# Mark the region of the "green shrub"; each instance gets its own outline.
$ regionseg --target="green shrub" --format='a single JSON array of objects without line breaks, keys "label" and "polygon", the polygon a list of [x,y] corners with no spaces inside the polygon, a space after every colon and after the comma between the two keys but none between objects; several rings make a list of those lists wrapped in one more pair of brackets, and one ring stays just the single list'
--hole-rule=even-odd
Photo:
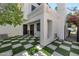
[{"label": "green shrub", "polygon": [[38,52],[38,49],[34,47],[33,47],[29,49],[28,48],[28,52],[31,56],[32,55],[37,52]]}]

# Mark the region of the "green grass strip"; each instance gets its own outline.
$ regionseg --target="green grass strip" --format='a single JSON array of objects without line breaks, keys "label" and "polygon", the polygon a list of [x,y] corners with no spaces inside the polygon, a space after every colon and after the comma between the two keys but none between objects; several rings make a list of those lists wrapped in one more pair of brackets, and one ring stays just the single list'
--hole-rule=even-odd
[{"label": "green grass strip", "polygon": [[30,44],[28,42],[21,42],[22,45]]},{"label": "green grass strip", "polygon": [[73,45],[75,45],[79,46],[79,43],[73,43]]},{"label": "green grass strip", "polygon": [[35,45],[39,44],[39,42],[33,42],[30,44]]},{"label": "green grass strip", "polygon": [[75,53],[79,55],[79,50],[77,49],[71,48],[71,50],[74,54]]},{"label": "green grass strip", "polygon": [[64,43],[61,45],[64,45],[70,47],[72,45],[70,44]]},{"label": "green grass strip", "polygon": [[69,56],[69,54],[70,52],[65,50],[61,48],[57,48],[56,51],[61,54],[65,56]]},{"label": "green grass strip", "polygon": [[28,49],[27,50],[29,54],[29,55],[33,55],[34,53],[38,52],[38,49],[36,47],[32,47]]},{"label": "green grass strip", "polygon": [[51,54],[45,50],[43,48],[41,51],[47,55],[48,56],[52,55]]},{"label": "green grass strip", "polygon": [[52,43],[53,45],[57,46],[61,45],[60,44],[53,42]]},{"label": "green grass strip", "polygon": [[13,49],[12,48],[11,46],[6,46],[8,47],[0,48],[0,53]]},{"label": "green grass strip", "polygon": [[43,50],[44,50],[51,54],[53,53],[53,50],[47,47],[44,47]]},{"label": "green grass strip", "polygon": [[2,44],[7,44],[12,42],[10,41],[5,41],[7,42],[2,42]]},{"label": "green grass strip", "polygon": [[15,41],[17,42],[12,42],[12,46],[13,45],[20,43],[19,41]]},{"label": "green grass strip", "polygon": [[22,46],[15,48],[11,51],[13,51],[13,55],[14,55],[21,52],[25,50],[26,49]]}]

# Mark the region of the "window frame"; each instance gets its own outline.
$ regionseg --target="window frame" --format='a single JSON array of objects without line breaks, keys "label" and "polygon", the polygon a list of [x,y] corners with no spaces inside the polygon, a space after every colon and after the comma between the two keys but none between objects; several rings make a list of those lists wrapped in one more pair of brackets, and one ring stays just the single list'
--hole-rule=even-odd
[{"label": "window frame", "polygon": [[40,23],[37,23],[37,31],[40,31]]}]

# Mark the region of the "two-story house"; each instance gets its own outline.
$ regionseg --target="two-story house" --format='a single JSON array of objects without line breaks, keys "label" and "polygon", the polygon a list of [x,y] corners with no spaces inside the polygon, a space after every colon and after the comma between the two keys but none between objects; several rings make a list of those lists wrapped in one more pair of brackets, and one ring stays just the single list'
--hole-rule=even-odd
[{"label": "two-story house", "polygon": [[57,10],[54,10],[49,7],[47,3],[26,3],[22,4],[23,6],[22,10],[24,15],[23,20],[24,18],[24,23],[22,25],[15,27],[8,25],[4,26],[0,26],[0,34],[8,34],[8,36],[23,35],[28,34],[38,37],[40,37],[40,45],[44,46],[50,43],[55,40],[56,40],[55,36],[57,35],[59,39],[60,40],[64,40],[65,39],[64,30],[66,18],[66,8],[64,3],[59,4],[58,2],[57,6]]}]

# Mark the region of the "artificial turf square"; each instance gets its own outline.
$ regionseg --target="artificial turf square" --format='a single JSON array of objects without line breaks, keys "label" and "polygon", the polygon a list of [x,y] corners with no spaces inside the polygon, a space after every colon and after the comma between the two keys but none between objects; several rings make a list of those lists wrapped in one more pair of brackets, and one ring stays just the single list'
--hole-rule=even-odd
[{"label": "artificial turf square", "polygon": [[7,51],[12,49],[12,46],[6,46],[8,47],[0,48],[0,53]]},{"label": "artificial turf square", "polygon": [[14,55],[21,52],[25,50],[26,49],[22,46],[12,49],[13,53],[13,55]]},{"label": "artificial turf square", "polygon": [[33,46],[33,47],[26,49],[29,54],[29,55],[33,55],[33,54],[38,52],[38,49],[37,48]]},{"label": "artificial turf square", "polygon": [[27,42],[27,40],[23,39],[18,41],[22,42],[21,41]]},{"label": "artificial turf square", "polygon": [[53,42],[52,43],[53,45],[57,46],[61,45],[60,44]]},{"label": "artificial turf square", "polygon": [[31,44],[35,46],[36,45],[40,43],[38,42],[32,42]]},{"label": "artificial turf square", "polygon": [[63,43],[61,44],[69,47],[71,47],[71,44]]},{"label": "artificial turf square", "polygon": [[73,43],[73,45],[79,46],[79,43]]},{"label": "artificial turf square", "polygon": [[6,41],[8,42],[2,42],[2,44],[7,44],[12,42],[10,41]]},{"label": "artificial turf square", "polygon": [[45,46],[45,47],[42,49],[46,51],[50,54],[51,54],[55,51]]},{"label": "artificial turf square", "polygon": [[3,43],[0,43],[0,47],[1,45]]},{"label": "artificial turf square", "polygon": [[79,50],[77,49],[71,48],[71,52],[75,53],[79,55]]},{"label": "artificial turf square", "polygon": [[22,45],[30,44],[28,42],[21,42]]},{"label": "artificial turf square", "polygon": [[17,38],[20,40],[24,40],[24,38]]},{"label": "artificial turf square", "polygon": [[69,56],[69,53],[71,52],[64,50],[66,49],[59,48],[59,46],[56,50],[56,52],[60,53],[60,54],[65,56]]},{"label": "artificial turf square", "polygon": [[12,42],[12,45],[19,44],[21,42],[17,41],[16,42]]},{"label": "artificial turf square", "polygon": [[0,43],[4,42],[2,41],[1,39]]},{"label": "artificial turf square", "polygon": [[41,51],[48,56],[51,56],[51,54],[45,50],[43,48]]}]

